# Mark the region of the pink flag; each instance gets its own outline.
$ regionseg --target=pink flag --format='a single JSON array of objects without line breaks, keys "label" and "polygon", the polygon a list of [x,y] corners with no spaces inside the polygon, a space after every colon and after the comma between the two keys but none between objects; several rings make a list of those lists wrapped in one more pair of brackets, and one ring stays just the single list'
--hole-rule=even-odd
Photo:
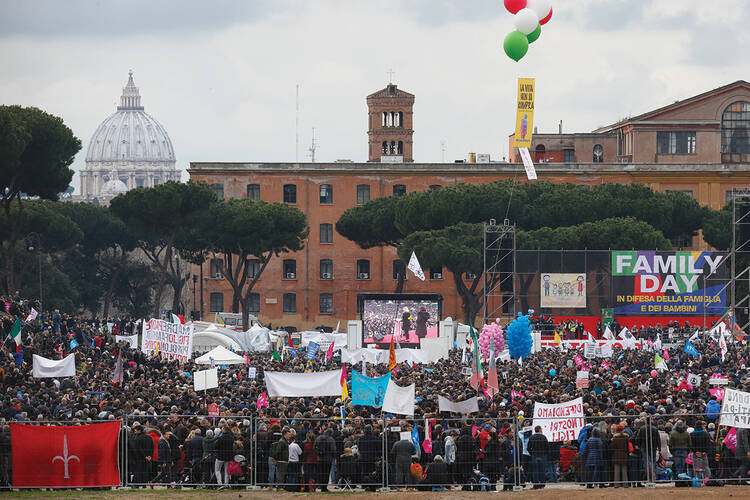
[{"label": "pink flag", "polygon": [[601,365],[605,370],[609,371],[610,369],[610,367],[606,361],[602,361]]},{"label": "pink flag", "polygon": [[734,453],[736,453],[737,439],[737,433],[736,428],[732,427],[727,434],[724,440],[724,444]]},{"label": "pink flag", "polygon": [[485,397],[489,399],[493,398],[492,397],[488,392],[486,387],[482,386],[481,388]]},{"label": "pink flag", "polygon": [[265,390],[258,398],[257,402],[256,400],[256,405],[258,409],[259,410],[264,407],[268,407],[267,397],[267,393]]},{"label": "pink flag", "polygon": [[6,301],[5,303],[4,301],[6,312],[8,313],[10,312],[11,302]]},{"label": "pink flag", "polygon": [[478,427],[475,425],[473,425],[472,428],[472,437],[476,437],[476,436],[478,433]]},{"label": "pink flag", "polygon": [[580,367],[584,364],[583,359],[580,355],[576,355],[574,359],[575,364]]},{"label": "pink flag", "polygon": [[523,398],[524,396],[523,394],[515,390],[513,390],[512,389],[511,394],[512,401],[516,399],[517,398]]},{"label": "pink flag", "polygon": [[244,358],[245,360],[246,366],[250,366],[250,359],[248,353],[244,354]]},{"label": "pink flag", "polygon": [[332,358],[334,349],[334,342],[332,342],[327,350],[326,359],[329,360]]},{"label": "pink flag", "polygon": [[425,419],[426,424],[425,427],[425,437],[423,442],[422,447],[425,453],[432,453],[432,441],[431,428],[430,424],[429,419]]},{"label": "pink flag", "polygon": [[724,396],[724,389],[718,388],[711,388],[710,390],[709,388],[709,393],[717,398],[717,401],[722,401]]},{"label": "pink flag", "polygon": [[663,357],[665,360],[665,361],[669,362],[670,360],[669,354],[667,349],[664,349],[663,352]]}]

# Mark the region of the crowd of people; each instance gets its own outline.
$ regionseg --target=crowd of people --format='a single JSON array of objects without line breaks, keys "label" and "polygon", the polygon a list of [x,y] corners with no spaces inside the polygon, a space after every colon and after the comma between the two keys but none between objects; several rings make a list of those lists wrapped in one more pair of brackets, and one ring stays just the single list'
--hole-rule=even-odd
[{"label": "crowd of people", "polygon": [[[130,334],[138,325],[130,318],[93,319],[42,310],[34,320],[25,321],[33,308],[40,311],[38,301],[5,296],[0,331],[5,341],[0,354],[0,487],[13,486],[9,422],[70,425],[105,420],[121,420],[120,459],[122,484],[175,486],[197,484],[225,487],[240,483],[307,491],[360,485],[372,489],[388,484],[404,488],[507,488],[528,484],[539,489],[549,482],[568,481],[595,486],[640,486],[649,480],[686,482],[694,480],[747,482],[750,465],[750,432],[739,427],[734,431],[719,424],[720,403],[705,383],[714,372],[728,377],[728,387],[750,392],[746,367],[750,354],[747,342],[731,344],[724,358],[711,339],[695,340],[701,356],[687,355],[679,344],[668,349],[669,369],[654,374],[654,352],[616,349],[605,365],[596,363],[589,369],[589,388],[576,389],[575,353],[549,349],[532,354],[522,363],[498,363],[499,392],[492,397],[471,388],[460,349],[451,351],[449,358],[425,365],[402,363],[392,373],[392,380],[400,386],[416,383],[414,415],[407,418],[333,397],[268,398],[266,406],[256,404],[264,391],[263,370],[303,372],[307,361],[304,355],[277,360],[268,353],[248,353],[248,364],[256,368],[257,378],[249,378],[247,366],[221,367],[219,388],[199,393],[193,390],[194,364],[167,361],[115,342],[115,333]],[[534,403],[560,403],[582,396],[586,425],[574,440],[550,443],[532,419]],[[73,352],[76,358],[76,377],[33,378],[32,353],[57,360]],[[439,412],[438,395],[460,402],[478,395],[479,411],[468,415]],[[388,365],[365,365],[366,375],[373,377],[387,373]],[[323,368],[317,358],[313,370],[342,369],[337,355]],[[9,335],[18,318],[23,324],[19,346]],[[688,373],[700,376],[704,382],[699,388],[685,384]],[[122,384],[112,381],[117,359],[122,359]],[[219,416],[208,416],[212,405],[217,405]],[[419,448],[404,433],[417,436]]]}]

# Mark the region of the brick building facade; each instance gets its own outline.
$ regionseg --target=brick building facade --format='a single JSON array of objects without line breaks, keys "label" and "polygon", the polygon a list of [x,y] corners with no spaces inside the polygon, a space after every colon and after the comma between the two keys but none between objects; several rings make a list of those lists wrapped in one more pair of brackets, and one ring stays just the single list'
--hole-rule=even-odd
[{"label": "brick building facade", "polygon": [[[272,259],[255,287],[251,307],[263,322],[302,329],[320,325],[335,326],[337,322],[357,318],[357,293],[393,293],[398,259],[394,248],[361,249],[335,232],[335,224],[344,210],[377,197],[403,194],[456,183],[482,183],[518,177],[524,167],[515,163],[378,163],[385,132],[383,112],[403,112],[403,129],[390,132],[404,133],[403,162],[411,161],[412,112],[413,95],[404,92],[404,108],[369,105],[369,163],[226,163],[192,162],[189,171],[191,180],[208,182],[224,198],[243,197],[288,203],[306,212],[311,235],[304,250]],[[750,151],[746,131],[750,129],[750,84],[740,82],[588,134],[536,134],[534,146],[544,145],[550,160],[537,156],[539,179],[593,186],[604,182],[642,183],[660,191],[676,190],[688,192],[702,204],[718,209],[725,205],[733,188],[750,186],[750,170],[745,162]],[[443,297],[443,317],[461,318],[460,299],[455,291],[452,276],[446,270],[424,270],[428,278],[423,283],[410,275],[404,287],[404,293],[440,293]],[[202,316],[231,308],[231,287],[218,274],[219,265],[208,262],[194,273],[203,276]],[[693,148],[694,153],[668,155],[655,153],[658,147]],[[694,242],[674,242],[678,246],[707,248],[698,237]],[[573,147],[573,159],[554,156],[565,147]],[[694,132],[695,140],[691,147],[691,134],[665,138],[663,133]],[[594,159],[595,145],[602,145],[602,158]],[[629,145],[618,154],[618,141]],[[394,134],[387,141],[397,141]]]}]

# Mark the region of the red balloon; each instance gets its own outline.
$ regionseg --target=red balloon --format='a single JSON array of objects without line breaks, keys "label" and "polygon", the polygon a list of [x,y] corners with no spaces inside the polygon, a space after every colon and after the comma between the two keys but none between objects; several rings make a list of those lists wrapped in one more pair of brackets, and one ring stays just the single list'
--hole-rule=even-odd
[{"label": "red balloon", "polygon": [[541,20],[540,21],[540,25],[543,25],[547,23],[551,18],[553,14],[553,9],[551,8],[549,13],[546,17]]},{"label": "red balloon", "polygon": [[510,13],[515,14],[522,9],[526,7],[527,3],[527,0],[504,0],[504,4],[506,8]]}]

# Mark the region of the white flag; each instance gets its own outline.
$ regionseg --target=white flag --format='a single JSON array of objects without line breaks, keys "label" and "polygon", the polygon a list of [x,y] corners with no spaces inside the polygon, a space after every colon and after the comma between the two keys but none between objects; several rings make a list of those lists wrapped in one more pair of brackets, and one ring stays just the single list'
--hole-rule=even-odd
[{"label": "white flag", "polygon": [[725,356],[728,350],[726,342],[726,340],[723,334],[720,334],[719,344],[721,351],[722,362],[724,362],[725,358]]},{"label": "white flag", "polygon": [[518,149],[523,162],[527,176],[528,180],[536,180],[537,176],[534,165],[531,158],[528,148],[523,147]]},{"label": "white flag", "polygon": [[607,325],[604,332],[603,337],[608,340],[614,340],[614,337],[611,330],[609,325]]},{"label": "white flag", "polygon": [[408,269],[412,271],[416,277],[423,281],[425,280],[425,276],[414,251],[413,251],[408,264]]},{"label": "white flag", "polygon": [[689,338],[689,341],[692,343],[696,341],[699,337],[699,329],[696,329],[696,330],[693,335]]},{"label": "white flag", "polygon": [[34,321],[37,318],[38,312],[33,308],[32,307],[30,312],[25,319],[26,322]]},{"label": "white flag", "polygon": [[654,347],[657,351],[660,351],[662,348],[662,342],[660,337],[660,333],[657,333],[657,338],[655,342],[653,343]]}]

